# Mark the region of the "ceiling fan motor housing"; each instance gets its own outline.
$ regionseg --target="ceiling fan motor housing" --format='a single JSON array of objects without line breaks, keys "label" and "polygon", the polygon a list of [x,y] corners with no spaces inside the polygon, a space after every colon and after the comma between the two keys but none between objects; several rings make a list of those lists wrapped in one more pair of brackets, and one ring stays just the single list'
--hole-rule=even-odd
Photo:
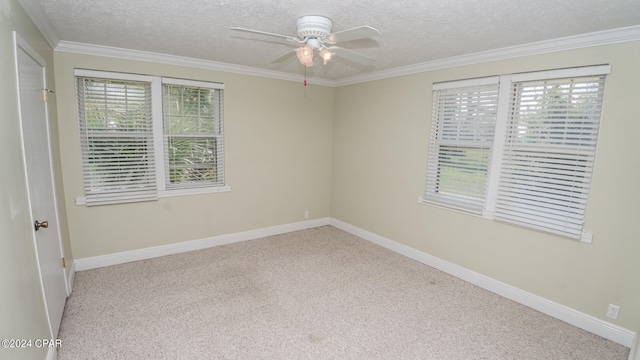
[{"label": "ceiling fan motor housing", "polygon": [[302,16],[297,19],[297,33],[298,37],[302,39],[313,38],[322,38],[326,37],[331,33],[332,27],[332,20],[328,18],[323,16],[313,15],[307,16]]},{"label": "ceiling fan motor housing", "polygon": [[278,63],[297,55],[300,63],[306,66],[312,66],[314,57],[319,54],[325,64],[333,55],[337,54],[342,57],[357,64],[366,65],[373,63],[373,59],[353,51],[334,46],[339,42],[356,40],[370,38],[380,34],[377,30],[369,26],[361,26],[333,33],[332,32],[333,21],[327,17],[319,15],[307,15],[298,17],[296,22],[297,38],[292,36],[284,35],[262,31],[236,27],[232,27],[231,30],[241,31],[246,32],[276,37],[295,43],[300,46],[295,50],[287,52],[273,61],[271,63]]}]

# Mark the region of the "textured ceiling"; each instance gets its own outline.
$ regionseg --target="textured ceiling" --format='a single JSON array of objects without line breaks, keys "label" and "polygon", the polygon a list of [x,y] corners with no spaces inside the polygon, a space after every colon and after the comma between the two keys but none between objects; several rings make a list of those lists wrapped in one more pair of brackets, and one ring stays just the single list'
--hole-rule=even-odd
[{"label": "textured ceiling", "polygon": [[361,66],[336,58],[327,65],[318,64],[306,70],[308,76],[333,80],[462,55],[575,35],[631,26],[640,25],[640,0],[371,0],[365,1],[345,0],[317,1],[299,0],[101,0],[25,0],[39,4],[59,40],[161,53],[298,74],[305,70],[293,57],[290,62],[274,65],[269,62],[294,47],[286,41],[259,35],[229,31],[230,27],[235,26],[294,36],[296,19],[303,15],[324,15],[334,20],[333,32],[368,24],[379,30],[381,35],[372,40],[362,40],[340,43],[342,47],[357,51],[377,60],[370,66]]}]

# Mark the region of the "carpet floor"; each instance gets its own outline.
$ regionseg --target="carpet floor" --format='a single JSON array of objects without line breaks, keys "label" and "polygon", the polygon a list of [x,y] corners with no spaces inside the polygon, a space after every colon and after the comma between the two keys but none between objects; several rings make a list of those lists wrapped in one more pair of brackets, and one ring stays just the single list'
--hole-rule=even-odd
[{"label": "carpet floor", "polygon": [[74,289],[66,304],[59,335],[62,344],[57,359],[507,359],[559,359],[600,360],[627,359],[630,349],[541,313],[330,226],[317,228],[164,257],[78,272],[75,278]]}]

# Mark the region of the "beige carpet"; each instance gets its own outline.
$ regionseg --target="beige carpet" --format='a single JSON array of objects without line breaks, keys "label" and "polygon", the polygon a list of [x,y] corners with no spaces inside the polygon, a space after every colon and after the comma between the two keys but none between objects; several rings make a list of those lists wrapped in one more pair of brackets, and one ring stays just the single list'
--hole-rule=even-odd
[{"label": "beige carpet", "polygon": [[318,228],[182,254],[76,273],[74,290],[66,305],[59,337],[62,341],[58,359],[439,359],[627,359],[629,349],[545,315],[332,227]]}]

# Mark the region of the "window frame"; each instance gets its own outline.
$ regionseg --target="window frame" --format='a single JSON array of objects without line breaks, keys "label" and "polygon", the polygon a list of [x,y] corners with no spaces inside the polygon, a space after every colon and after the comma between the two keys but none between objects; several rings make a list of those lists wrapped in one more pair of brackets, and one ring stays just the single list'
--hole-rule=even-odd
[{"label": "window frame", "polygon": [[[156,142],[162,144],[161,150],[162,154],[156,152],[156,160],[162,156],[163,162],[162,167],[157,167],[157,177],[160,193],[170,197],[173,194],[194,194],[214,192],[219,192],[217,188],[221,188],[226,191],[224,183],[225,179],[224,174],[224,118],[223,114],[224,84],[175,78],[163,77],[159,79],[154,79],[154,83],[153,87],[160,93],[159,105],[153,104],[159,107],[162,116],[154,117],[154,131],[159,129],[159,133],[154,133]],[[165,141],[166,137],[164,130],[164,92],[163,88],[165,84],[193,87],[215,89],[219,100],[217,109],[218,111],[219,133],[214,135],[219,140],[217,150],[222,150],[222,154],[217,153],[217,171],[222,174],[222,185],[193,183],[174,186],[169,185],[168,166],[168,154],[165,147],[166,143]],[[156,96],[151,100],[158,100]],[[160,188],[161,181],[163,188]]]},{"label": "window frame", "polygon": [[113,79],[91,76],[80,76],[75,78],[78,91],[78,109],[79,131],[86,205],[100,205],[157,200],[154,166],[154,158],[153,124],[151,112],[151,87],[148,79]]},{"label": "window frame", "polygon": [[[471,213],[481,214],[485,205],[488,179],[488,175],[485,181],[485,199],[481,204],[476,200],[469,200],[465,197],[442,193],[439,185],[441,181],[440,170],[444,167],[440,161],[432,161],[436,159],[441,159],[443,154],[440,150],[441,146],[469,150],[487,148],[487,172],[490,167],[494,138],[489,141],[481,141],[480,137],[475,137],[468,144],[462,145],[465,141],[457,139],[452,141],[445,139],[444,127],[451,127],[451,122],[445,119],[449,116],[459,115],[467,110],[465,106],[460,106],[456,101],[455,111],[451,111],[452,108],[447,100],[452,98],[448,95],[453,95],[457,101],[463,98],[469,100],[469,94],[473,94],[473,99],[486,98],[488,93],[493,92],[499,93],[499,77],[488,77],[487,78],[471,79],[437,84],[433,84],[434,96],[429,151],[428,171],[425,194],[421,201],[439,206],[440,205]],[[461,167],[470,167],[474,170],[478,170],[478,162],[472,162],[464,161]],[[494,104],[497,113],[498,99],[497,95]],[[480,107],[478,101],[473,103],[475,109]],[[482,121],[474,121],[474,128]],[[438,101],[443,97],[443,102]],[[481,120],[487,120],[484,116]],[[495,132],[495,122],[493,132]]]},{"label": "window frame", "polygon": [[[611,71],[610,64],[581,67],[502,75],[498,76],[499,82],[499,89],[498,108],[494,136],[494,143],[487,180],[488,186],[486,194],[484,210],[481,215],[462,207],[436,201],[428,194],[429,188],[425,186],[425,192],[418,200],[420,204],[432,205],[462,213],[506,223],[513,225],[557,235],[587,243],[591,243],[593,234],[585,230],[586,220],[586,204],[584,214],[581,220],[582,230],[579,236],[565,234],[555,231],[544,230],[538,227],[510,221],[496,213],[497,199],[502,177],[502,168],[504,164],[505,147],[507,146],[507,129],[511,120],[510,109],[513,100],[512,91],[514,84],[533,81],[565,79],[598,76],[606,76],[602,86],[606,89],[606,77]],[[434,83],[433,88],[434,94],[439,89],[466,84],[464,80],[441,83]],[[590,175],[592,179],[595,169],[595,160],[599,128],[596,133],[596,145],[593,149],[593,162]],[[467,81],[489,81],[495,77],[472,79]],[[432,169],[434,165],[430,163],[433,158],[429,157],[427,164],[427,169]],[[603,108],[601,106],[598,123],[601,125]],[[588,183],[587,204],[591,186]],[[435,100],[431,107],[436,107]],[[434,175],[427,173],[427,178]],[[432,118],[432,122],[437,120]]]},{"label": "window frame", "polygon": [[[215,89],[220,92],[220,116],[219,120],[221,129],[220,137],[224,138],[223,103],[224,84],[220,83],[149,75],[82,69],[74,69],[74,77],[76,84],[79,77],[88,77],[115,80],[122,80],[148,82],[151,88],[151,114],[153,125],[154,165],[157,197],[148,200],[156,200],[160,198],[178,196],[199,195],[232,191],[228,184],[224,172],[224,160],[225,156],[224,145],[224,140],[218,148],[222,153],[217,156],[222,159],[218,164],[223,174],[222,185],[202,185],[184,186],[173,188],[167,186],[165,149],[164,136],[163,91],[163,80],[178,85],[205,87]],[[88,205],[85,195],[76,197],[76,205]],[[80,149],[80,157],[84,156],[84,150]],[[78,109],[82,105],[78,103]],[[117,204],[126,202],[117,202]]]}]

